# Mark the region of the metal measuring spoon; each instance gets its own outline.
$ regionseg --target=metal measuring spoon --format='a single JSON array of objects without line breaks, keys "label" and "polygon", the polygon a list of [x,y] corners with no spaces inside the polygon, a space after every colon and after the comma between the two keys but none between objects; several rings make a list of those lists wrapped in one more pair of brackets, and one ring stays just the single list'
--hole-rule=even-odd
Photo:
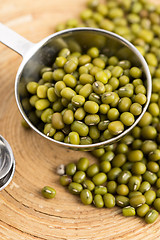
[{"label": "metal measuring spoon", "polygon": [[15,169],[15,161],[12,150],[10,146],[6,140],[1,136],[0,137],[0,190],[1,190],[7,186],[11,180],[13,176]]},{"label": "metal measuring spoon", "polygon": [[[44,39],[38,43],[34,44],[0,23],[0,41],[18,53],[23,56],[23,60],[18,70],[16,78],[15,87],[15,93],[17,104],[22,115],[25,120],[30,126],[33,129],[40,135],[57,144],[74,150],[86,150],[90,151],[97,148],[104,147],[117,141],[127,134],[135,127],[142,117],[147,109],[150,101],[152,84],[150,72],[147,64],[145,60],[138,50],[128,41],[122,37],[114,33],[105,30],[94,28],[80,28],[68,29],[51,35]],[[59,142],[47,136],[41,132],[33,122],[29,119],[28,112],[24,109],[22,101],[25,96],[25,90],[26,84],[30,81],[39,81],[39,72],[42,67],[51,65],[56,57],[58,53],[62,48],[67,47],[72,51],[76,51],[88,49],[93,46],[97,47],[101,50],[104,50],[107,55],[110,56],[116,55],[121,60],[127,59],[131,61],[131,63],[138,67],[142,68],[146,86],[147,90],[147,100],[142,112],[137,118],[133,125],[128,128],[118,135],[110,139],[105,141],[87,145],[74,145],[62,142]]]},{"label": "metal measuring spoon", "polygon": [[10,170],[6,176],[4,178],[0,179],[0,191],[6,187],[11,181],[13,177],[15,170],[15,161],[14,161]]},{"label": "metal measuring spoon", "polygon": [[9,149],[8,149],[6,144],[3,141],[2,137],[0,135],[0,179],[1,179],[5,176],[7,175],[11,168],[13,164],[13,158],[10,157]]}]

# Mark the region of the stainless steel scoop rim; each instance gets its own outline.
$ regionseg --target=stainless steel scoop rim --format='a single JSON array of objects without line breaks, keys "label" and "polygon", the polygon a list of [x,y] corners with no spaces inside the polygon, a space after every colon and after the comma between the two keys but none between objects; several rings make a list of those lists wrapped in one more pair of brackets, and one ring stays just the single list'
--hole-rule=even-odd
[{"label": "stainless steel scoop rim", "polygon": [[[152,87],[151,78],[150,72],[147,64],[144,58],[133,44],[132,44],[127,40],[120,36],[114,33],[105,30],[93,28],[83,27],[85,28],[76,28],[64,30],[53,34],[45,38],[38,43],[34,44],[33,43],[33,48],[29,49],[28,53],[24,55],[24,58],[19,68],[16,76],[15,87],[15,95],[17,104],[20,111],[22,115],[25,120],[33,130],[42,136],[51,141],[61,146],[72,149],[73,150],[91,150],[105,146],[112,144],[116,142],[131,131],[138,123],[146,111],[150,101]],[[28,61],[36,52],[38,50],[46,43],[52,38],[68,33],[80,32],[83,31],[89,31],[96,32],[111,36],[117,39],[134,52],[134,53],[140,61],[146,74],[147,78],[147,101],[140,116],[137,118],[133,125],[129,127],[120,134],[108,140],[101,142],[85,145],[75,145],[57,141],[47,136],[41,132],[31,123],[21,107],[20,100],[18,96],[18,85],[22,71],[25,65]]]},{"label": "stainless steel scoop rim", "polygon": [[1,135],[0,137],[0,158],[1,162],[0,175],[0,180],[8,174],[12,166],[13,162],[13,158],[10,157],[10,153],[8,148],[5,143],[3,138],[2,137]]},{"label": "stainless steel scoop rim", "polygon": [[0,188],[0,192],[2,190],[9,185],[9,184],[13,178],[15,171],[15,159],[13,163],[11,170],[12,168],[11,175],[10,172],[7,174],[10,174],[8,179],[5,184],[1,187]]},{"label": "stainless steel scoop rim", "polygon": [[[9,144],[5,138],[0,135],[0,139],[2,139],[3,143],[4,143],[6,148],[8,149],[10,156],[12,164],[12,166],[10,170],[4,177],[4,178],[8,176],[9,174],[9,177],[5,184],[1,187],[0,186],[0,191],[4,189],[11,181],[13,177],[15,170],[15,160],[11,146]],[[2,180],[1,178],[0,181]]]}]

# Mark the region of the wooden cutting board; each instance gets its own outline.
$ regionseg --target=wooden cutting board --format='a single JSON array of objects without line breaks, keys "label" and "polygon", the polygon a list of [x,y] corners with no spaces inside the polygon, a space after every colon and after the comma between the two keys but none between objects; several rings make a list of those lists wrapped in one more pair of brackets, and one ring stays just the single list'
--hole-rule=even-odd
[{"label": "wooden cutting board", "polygon": [[[13,150],[16,161],[16,169],[14,177],[12,181],[0,194],[0,240],[83,240],[99,240],[126,240],[130,239],[137,240],[156,240],[160,239],[160,216],[155,224],[149,225],[145,224],[143,220],[137,217],[126,218],[121,215],[121,209],[117,208],[109,209],[97,209],[92,206],[85,206],[80,203],[80,199],[69,194],[68,191],[59,184],[59,177],[55,172],[58,165],[62,163],[66,164],[72,161],[76,161],[80,156],[86,156],[92,161],[96,160],[88,153],[76,152],[61,148],[43,138],[31,130],[26,131],[21,125],[21,116],[17,107],[14,95],[14,81],[18,67],[22,59],[17,54],[1,44],[0,45],[0,132],[9,142]],[[30,41],[37,42],[48,35],[52,34],[57,23],[63,22],[68,19],[77,17],[82,9],[84,9],[86,0],[81,0],[77,1],[73,0],[8,0],[0,0],[0,21],[30,40]],[[41,188],[46,185],[53,186],[57,192],[55,199],[49,200],[43,198],[40,193]]]}]

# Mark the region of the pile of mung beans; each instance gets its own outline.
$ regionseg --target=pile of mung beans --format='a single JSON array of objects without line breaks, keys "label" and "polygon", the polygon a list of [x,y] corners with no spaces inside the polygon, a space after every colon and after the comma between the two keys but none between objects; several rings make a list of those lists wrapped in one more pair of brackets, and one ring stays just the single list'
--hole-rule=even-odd
[{"label": "pile of mung beans", "polygon": [[29,101],[36,116],[41,120],[44,125],[43,132],[48,136],[53,138],[58,141],[63,141],[72,144],[91,144],[97,142],[104,141],[123,132],[127,128],[131,126],[142,112],[143,106],[146,102],[146,88],[145,88],[141,69],[131,65],[130,61],[124,59],[120,61],[116,56],[107,57],[106,55],[100,53],[99,49],[95,47],[91,47],[85,53],[75,52],[71,53],[68,48],[63,48],[58,54],[52,67],[45,67],[41,69],[41,79],[37,82],[28,82],[27,89],[30,94]]},{"label": "pile of mung beans", "polygon": [[76,19],[69,20],[65,23],[60,24],[56,27],[56,31],[62,30],[67,28],[80,27],[86,26],[100,28],[112,31],[122,36],[134,44],[140,52],[145,58],[148,64],[152,78],[152,92],[150,104],[146,112],[136,127],[118,143],[91,152],[100,160],[97,164],[90,165],[86,158],[79,159],[78,163],[71,163],[67,165],[65,175],[60,177],[60,183],[64,186],[68,186],[70,192],[74,194],[79,194],[83,204],[93,204],[99,208],[103,207],[110,208],[116,205],[122,207],[122,212],[124,216],[132,216],[136,214],[140,217],[144,217],[146,223],[153,223],[157,218],[160,211],[160,118],[160,5],[158,6],[145,0],[109,0],[103,3],[98,0],[91,0],[87,3],[87,7],[80,15],[80,20]]},{"label": "pile of mung beans", "polygon": [[[66,186],[72,194],[79,194],[83,204],[93,204],[98,208],[106,207],[109,208],[116,206],[122,207],[122,212],[124,216],[133,216],[137,214],[140,217],[144,217],[146,223],[153,223],[157,218],[160,211],[160,5],[158,6],[145,0],[108,0],[102,2],[98,0],[91,0],[87,2],[87,7],[80,15],[80,19],[71,19],[64,23],[59,24],[56,28],[56,32],[67,28],[84,27],[91,27],[100,28],[117,33],[133,43],[144,57],[148,64],[152,78],[152,92],[150,104],[146,112],[136,127],[119,142],[100,149],[95,150],[91,153],[98,159],[98,163],[90,165],[87,158],[80,158],[77,163],[69,163],[65,168],[65,172],[62,171],[60,179],[61,185]],[[51,125],[47,125],[43,132],[53,137],[55,133],[55,129],[52,130]],[[86,144],[91,143],[91,137],[82,137],[79,144]],[[52,109],[42,116],[47,121],[51,121],[50,115],[54,114]],[[57,62],[61,68],[65,61],[64,56],[58,56]],[[111,77],[106,84],[110,86],[117,91],[115,87],[117,81],[110,81]],[[79,67],[82,74],[88,74],[89,69],[85,66]],[[110,65],[123,68],[115,57],[111,60],[116,62],[115,65],[111,62]],[[50,68],[42,70],[41,74],[48,78],[48,72],[52,70]],[[34,93],[31,102],[34,106],[39,97]],[[68,142],[68,138],[63,138],[61,134],[55,138],[57,141],[63,140]],[[96,92],[92,92],[92,98],[88,101],[95,101]],[[41,118],[42,111],[37,109],[36,114]],[[120,76],[113,76],[118,80],[121,88],[120,80]],[[45,78],[42,83],[48,90],[49,84],[44,84]],[[125,71],[126,78],[122,80],[127,84],[131,83],[125,82],[128,76]],[[58,95],[62,86],[57,87]],[[107,70],[112,72],[113,68],[110,66]],[[101,56],[101,60],[106,61],[106,58]],[[69,77],[66,81],[73,83]],[[143,105],[139,98],[137,103]],[[116,106],[114,112],[120,111]],[[77,78],[74,73],[71,78]],[[59,109],[59,103],[54,107]],[[135,97],[130,99],[131,101],[135,101]],[[140,111],[137,107],[133,111]],[[64,74],[59,72],[58,77]],[[103,124],[101,127],[106,131]],[[91,62],[87,64],[91,67]],[[109,133],[105,134],[108,138]],[[80,87],[76,87],[79,88],[77,94],[80,90]],[[104,137],[99,140],[103,141]],[[116,121],[112,119],[108,121]],[[129,62],[125,61],[126,65]],[[96,69],[100,66],[95,66]],[[146,96],[143,96],[144,101]],[[106,111],[104,107],[103,111]]]},{"label": "pile of mung beans", "polygon": [[[122,212],[124,216],[132,216],[137,215],[145,218],[146,223],[152,223],[157,219],[159,210],[160,212],[160,188],[160,179],[157,175],[160,173],[159,166],[155,160],[155,159],[160,157],[160,150],[157,149],[149,155],[150,161],[146,164],[147,160],[143,157],[148,143],[143,146],[144,150],[132,150],[128,152],[127,143],[123,142],[113,148],[109,147],[105,151],[104,149],[94,150],[93,153],[96,157],[99,157],[99,163],[89,164],[88,158],[83,157],[79,159],[77,163],[72,162],[66,165],[64,174],[60,178],[60,182],[62,186],[67,186],[70,192],[75,195],[79,195],[83,204],[88,205],[93,203],[95,207],[100,208],[106,207],[107,208],[111,208],[116,205],[122,208]],[[124,141],[130,141],[129,136]],[[155,189],[152,189],[153,185]]]}]

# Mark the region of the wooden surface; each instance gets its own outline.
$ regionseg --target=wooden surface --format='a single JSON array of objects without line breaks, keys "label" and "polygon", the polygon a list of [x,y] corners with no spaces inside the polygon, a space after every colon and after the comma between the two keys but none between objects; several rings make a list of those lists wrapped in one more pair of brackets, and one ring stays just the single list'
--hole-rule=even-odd
[{"label": "wooden surface", "polygon": [[[119,208],[107,209],[97,209],[91,206],[85,206],[81,204],[79,198],[73,196],[64,188],[59,183],[59,177],[55,173],[56,167],[60,164],[75,161],[81,156],[88,156],[91,161],[94,160],[89,153],[75,152],[57,147],[51,142],[46,140],[31,130],[27,131],[21,127],[21,116],[17,107],[14,95],[14,81],[18,67],[22,59],[17,54],[1,44],[0,45],[0,132],[9,142],[13,150],[16,161],[16,169],[14,177],[11,183],[0,194],[0,240],[64,240],[99,240],[126,240],[130,239],[137,240],[156,240],[160,239],[160,216],[156,223],[151,225],[146,225],[143,220],[137,217],[125,218],[121,215]],[[31,41],[36,42],[53,33],[55,25],[70,18],[78,16],[80,10],[84,8],[86,0],[33,0],[0,0],[0,21],[13,29]],[[46,185],[53,186],[57,191],[56,199],[48,200],[44,199],[40,193],[41,188]]]}]

